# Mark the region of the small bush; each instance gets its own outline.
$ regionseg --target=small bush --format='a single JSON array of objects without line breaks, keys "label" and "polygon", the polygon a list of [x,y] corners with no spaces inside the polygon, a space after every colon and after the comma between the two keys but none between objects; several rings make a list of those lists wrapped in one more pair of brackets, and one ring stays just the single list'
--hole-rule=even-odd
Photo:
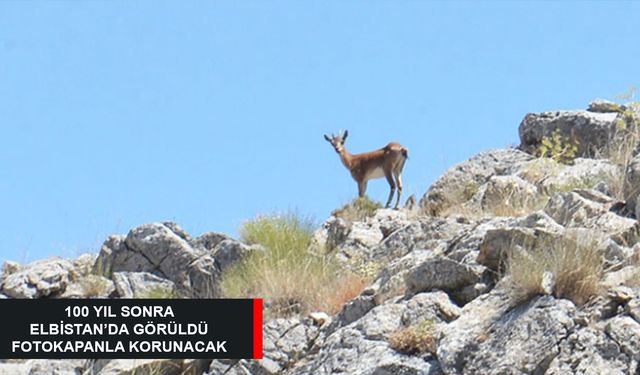
[{"label": "small bush", "polygon": [[362,221],[369,217],[373,217],[378,209],[382,208],[382,204],[365,196],[366,197],[359,197],[348,203],[339,209],[335,210],[332,214],[335,216],[351,222]]},{"label": "small bush", "polygon": [[342,295],[346,276],[342,275],[340,268],[328,255],[318,255],[308,251],[312,236],[313,223],[294,214],[279,215],[261,216],[244,224],[240,230],[242,241],[251,244],[258,244],[264,246],[264,251],[254,251],[238,264],[225,271],[222,278],[222,287],[224,296],[234,298],[249,297],[264,298],[268,313],[275,316],[283,316],[317,310],[335,310],[336,301],[342,298],[337,295]]},{"label": "small bush", "polygon": [[408,354],[415,354],[434,353],[436,349],[436,343],[434,331],[435,326],[433,322],[429,320],[423,320],[423,321],[415,325],[400,329],[391,334],[388,340],[390,347],[400,352]]},{"label": "small bush", "polygon": [[533,248],[524,244],[524,250],[514,250],[510,255],[508,261],[508,268],[516,290],[516,298],[521,299],[527,299],[535,295],[551,293],[558,298],[567,298],[578,304],[582,304],[599,292],[599,284],[603,271],[603,260],[597,245],[597,241],[591,238],[577,238],[577,236],[566,236],[560,239],[546,241]]},{"label": "small bush", "polygon": [[565,164],[569,164],[576,158],[579,142],[568,137],[563,137],[557,128],[550,136],[543,138],[536,152],[539,157],[547,157],[552,159],[557,162]]}]

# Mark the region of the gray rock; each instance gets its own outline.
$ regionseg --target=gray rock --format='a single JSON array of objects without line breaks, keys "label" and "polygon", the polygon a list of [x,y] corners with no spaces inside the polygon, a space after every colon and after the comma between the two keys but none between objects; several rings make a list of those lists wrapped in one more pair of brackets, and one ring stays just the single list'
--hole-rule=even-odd
[{"label": "gray rock", "polygon": [[346,241],[351,229],[351,223],[341,218],[332,216],[324,222],[321,229],[314,234],[314,238],[320,247],[330,250],[333,250]]},{"label": "gray rock", "polygon": [[546,246],[563,234],[541,229],[537,229],[518,227],[506,228],[496,229],[488,231],[484,239],[477,259],[478,263],[497,271],[504,271],[506,266],[505,261],[512,251],[517,250],[521,251],[538,249],[542,246]]},{"label": "gray rock", "polygon": [[620,347],[622,351],[630,357],[633,361],[638,362],[640,361],[640,323],[628,316],[616,316],[608,321],[605,331]]},{"label": "gray rock", "polygon": [[211,254],[215,260],[218,267],[221,272],[232,266],[244,258],[252,251],[259,251],[263,249],[257,245],[249,246],[230,237],[224,234],[215,232],[208,232],[198,237],[190,243],[193,248],[199,250],[203,250]]},{"label": "gray rock", "polygon": [[636,221],[628,218],[622,217],[610,211],[613,201],[598,201],[598,198],[606,198],[606,196],[594,190],[577,190],[572,192],[556,194],[552,195],[544,210],[547,214],[560,224],[569,228],[587,228],[593,232],[610,236],[617,235],[631,239],[629,235],[636,232]]},{"label": "gray rock", "polygon": [[625,106],[607,100],[601,99],[595,99],[589,103],[587,111],[591,112],[604,113],[618,113],[625,110]]},{"label": "gray rock", "polygon": [[640,218],[639,201],[638,197],[640,194],[640,154],[631,159],[626,171],[626,183],[624,187],[624,196],[626,204],[626,208],[631,212],[634,213],[636,218]]},{"label": "gray rock", "polygon": [[181,375],[183,371],[183,360],[175,359],[170,360],[166,359],[116,359],[109,361],[100,370],[89,372],[98,375],[126,375],[149,374],[176,375]]},{"label": "gray rock", "polygon": [[390,334],[396,330],[401,326],[401,317],[407,308],[406,304],[397,304],[391,303],[386,305],[377,306],[367,313],[365,316],[353,323],[353,327],[363,334],[364,339],[369,340],[384,340]]},{"label": "gray rock", "polygon": [[364,316],[372,309],[376,306],[376,302],[373,296],[362,295],[345,303],[340,311],[333,320],[328,329],[330,333],[341,327],[348,325]]},{"label": "gray rock", "polygon": [[498,216],[517,216],[521,213],[526,212],[539,205],[541,200],[536,186],[516,176],[511,175],[507,176],[491,176],[486,183],[478,199],[482,211],[492,213]]},{"label": "gray rock", "polygon": [[2,273],[0,276],[4,277],[20,271],[23,269],[22,265],[16,262],[12,261],[6,261],[3,266]]},{"label": "gray rock", "polygon": [[109,275],[118,272],[147,272],[173,282],[180,293],[186,296],[211,298],[220,297],[219,279],[220,269],[209,251],[205,251],[200,248],[193,248],[189,242],[190,237],[175,224],[167,223],[152,223],[133,228],[124,239],[120,236],[113,236],[107,239],[104,244],[94,266],[94,271]]},{"label": "gray rock", "polygon": [[401,322],[403,326],[409,326],[417,324],[424,320],[436,322],[450,322],[458,318],[461,313],[461,309],[450,300],[449,296],[445,293],[437,290],[436,292],[422,293],[416,295],[406,302],[406,308],[401,317]]},{"label": "gray rock", "polygon": [[238,241],[231,239],[226,239],[217,244],[213,252],[213,256],[220,271],[223,272],[230,267],[236,264],[246,257],[251,251],[263,251],[262,247],[258,245],[248,246]]},{"label": "gray rock", "polygon": [[153,224],[146,224],[135,228],[130,231],[125,240],[127,248],[142,255],[164,275],[169,275],[173,274],[178,270],[195,259],[198,255],[190,245],[183,237],[181,232],[174,232],[174,228],[162,223],[155,223]]},{"label": "gray rock", "polygon": [[481,337],[476,349],[470,353],[462,370],[464,374],[499,374],[510,373],[533,374],[543,374],[553,359],[558,354],[560,342],[566,338],[574,327],[573,317],[575,313],[575,306],[568,300],[557,300],[548,296],[535,298],[528,303],[520,306],[510,311],[492,324],[485,337]]},{"label": "gray rock", "polygon": [[72,262],[58,258],[47,258],[47,259],[36,261],[13,270],[13,272],[5,273],[0,281],[0,291],[9,296],[15,298],[32,298],[53,297],[62,295],[70,283],[74,270]]},{"label": "gray rock", "polygon": [[121,271],[140,272],[153,272],[157,270],[154,264],[142,254],[128,249],[125,242],[126,237],[121,235],[111,235],[104,242],[94,265],[93,272],[96,274],[111,277],[113,272]]},{"label": "gray rock", "polygon": [[436,257],[428,260],[411,270],[406,274],[405,279],[407,293],[412,294],[439,289],[445,291],[455,291],[462,288],[467,285],[474,284],[480,281],[485,267],[478,265],[474,267],[448,258],[440,257]]},{"label": "gray rock", "polygon": [[[578,158],[574,160],[572,165],[567,165],[557,164],[552,168],[547,168],[548,175],[538,182],[539,190],[550,195],[556,192],[566,192],[578,189],[590,189],[595,188],[599,183],[604,185],[599,189],[610,192],[619,187],[611,185],[622,178],[622,169],[608,160],[604,159],[594,159]],[[542,161],[546,159],[538,159]]]},{"label": "gray rock", "polygon": [[319,353],[310,361],[294,367],[289,373],[293,375],[322,374],[372,374],[416,374],[427,374],[431,375],[442,374],[436,361],[430,361],[414,356],[408,356],[398,353],[389,347],[386,341],[374,340],[367,340],[359,330],[351,327],[345,327],[328,337]]},{"label": "gray rock", "polygon": [[160,290],[164,291],[168,294],[175,294],[176,292],[174,283],[170,281],[147,272],[113,272],[113,278],[116,289],[120,298],[143,298],[151,291],[156,290]]},{"label": "gray rock", "polygon": [[10,363],[0,363],[0,375],[80,375],[84,373],[86,369],[87,361],[85,360],[68,359],[64,360],[44,359],[32,359],[30,360],[18,361]]},{"label": "gray rock", "polygon": [[614,137],[617,127],[618,113],[599,113],[580,110],[578,111],[559,111],[527,114],[519,126],[520,149],[534,155],[545,137],[551,137],[557,130],[561,136],[577,146],[577,157],[589,157],[594,156]]},{"label": "gray rock", "polygon": [[86,365],[86,360],[75,360],[71,359],[65,360],[48,360],[38,359],[36,360],[30,360],[27,362],[30,367],[28,374],[31,375],[81,375],[85,369]]},{"label": "gray rock", "polygon": [[628,302],[626,306],[626,310],[628,314],[638,322],[640,323],[640,290],[636,289],[636,293],[633,299]]},{"label": "gray rock", "polygon": [[66,288],[64,292],[59,298],[109,298],[115,290],[115,286],[113,281],[103,276],[91,274],[88,274],[73,280]]},{"label": "gray rock", "polygon": [[241,375],[254,374],[279,374],[283,373],[308,354],[319,334],[318,328],[314,326],[310,320],[295,318],[289,319],[276,319],[266,322],[264,326],[263,353],[265,357],[261,360],[212,360],[208,374],[224,374]]},{"label": "gray rock", "polygon": [[225,234],[217,232],[208,232],[203,234],[192,241],[191,243],[193,247],[207,251],[214,252],[220,243],[224,241],[233,240],[233,238]]},{"label": "gray rock", "polygon": [[591,375],[618,375],[629,374],[628,363],[628,358],[622,353],[618,344],[616,343],[602,331],[590,327],[586,327],[575,331],[568,336],[560,345],[560,352],[551,362],[545,374],[552,375],[578,374]]},{"label": "gray rock", "polygon": [[449,246],[449,242],[461,233],[465,233],[472,226],[467,223],[461,223],[452,218],[437,218],[420,218],[397,230],[384,239],[380,244],[371,250],[371,258],[384,261],[387,261],[402,257],[407,254],[415,250],[420,250],[427,249],[435,253],[444,252]]},{"label": "gray rock", "polygon": [[400,258],[393,261],[381,271],[374,283],[374,294],[373,299],[374,305],[378,305],[390,299],[404,294],[406,290],[405,277],[408,272],[433,257],[433,252],[429,250],[415,250]]},{"label": "gray rock", "polygon": [[438,215],[450,207],[456,205],[461,204],[471,199],[482,185],[492,176],[500,176],[513,174],[524,163],[532,159],[532,156],[515,149],[506,149],[504,150],[494,150],[483,152],[449,169],[439,178],[434,182],[422,198],[420,204],[422,210],[431,215]]},{"label": "gray rock", "polygon": [[330,334],[320,345],[318,353],[300,362],[288,374],[417,374],[442,374],[436,361],[401,354],[390,348],[386,340],[388,335],[400,327],[400,317],[407,308],[404,304],[389,304],[381,306],[377,306],[359,320]]},{"label": "gray rock", "polygon": [[379,222],[370,220],[363,222],[358,221],[354,222],[348,222],[339,218],[332,218],[324,226],[326,235],[325,244],[326,248],[334,253],[336,259],[342,262],[349,267],[357,266],[359,264],[370,260],[370,249],[378,244],[383,238],[383,233],[381,232]]},{"label": "gray rock", "polygon": [[478,349],[479,341],[486,340],[492,325],[496,322],[517,303],[511,300],[510,280],[503,278],[492,291],[477,298],[464,306],[461,311],[460,317],[442,328],[442,337],[438,343],[437,356],[444,373],[451,374],[461,374],[471,353]]},{"label": "gray rock", "polygon": [[27,363],[0,363],[0,375],[29,375],[30,365]]},{"label": "gray rock", "polygon": [[477,264],[476,259],[482,243],[488,232],[498,229],[514,226],[518,219],[505,217],[496,217],[483,219],[475,223],[466,230],[462,230],[447,242],[446,249],[444,253],[450,258],[457,260],[457,261],[473,265]]},{"label": "gray rock", "polygon": [[452,303],[444,292],[420,293],[408,300],[391,301],[373,308],[360,318],[351,323],[335,329],[329,328],[323,331],[308,355],[296,363],[289,374],[436,374],[442,374],[439,364],[432,355],[418,356],[402,354],[389,347],[388,338],[399,329],[428,320],[438,325],[457,319],[460,309]]}]

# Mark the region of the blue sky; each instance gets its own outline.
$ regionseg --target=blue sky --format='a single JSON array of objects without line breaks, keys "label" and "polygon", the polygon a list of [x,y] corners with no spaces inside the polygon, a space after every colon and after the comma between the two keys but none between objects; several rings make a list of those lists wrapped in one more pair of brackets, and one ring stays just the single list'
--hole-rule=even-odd
[{"label": "blue sky", "polygon": [[[27,261],[50,255],[69,257],[88,251],[97,251],[105,237],[147,222],[174,220],[195,236],[210,230],[235,234],[241,223],[257,214],[293,209],[322,221],[335,208],[356,196],[356,186],[322,134],[349,129],[348,149],[353,152],[369,151],[396,139],[411,150],[404,176],[406,194],[420,197],[443,170],[479,151],[518,143],[517,127],[527,112],[584,107],[596,97],[611,98],[637,84],[640,71],[637,24],[640,2],[564,2],[228,1],[139,1],[0,1],[0,235],[0,259]],[[369,183],[369,196],[383,201],[389,189],[383,179]]]}]

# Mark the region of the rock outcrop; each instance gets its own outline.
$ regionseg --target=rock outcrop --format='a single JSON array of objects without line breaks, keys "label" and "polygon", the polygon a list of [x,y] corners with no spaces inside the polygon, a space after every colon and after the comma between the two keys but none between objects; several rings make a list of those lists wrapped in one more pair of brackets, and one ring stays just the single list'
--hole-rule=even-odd
[{"label": "rock outcrop", "polygon": [[[485,151],[447,170],[424,194],[419,204],[400,210],[380,209],[360,221],[331,216],[315,233],[309,252],[328,252],[345,269],[369,281],[357,296],[344,302],[336,314],[321,311],[269,318],[264,325],[264,360],[111,360],[85,361],[39,360],[0,362],[0,374],[211,374],[377,374],[637,374],[640,370],[640,224],[636,221],[640,210],[640,157],[631,153],[625,161],[605,159],[602,149],[619,140],[618,125],[630,108],[605,101],[594,101],[586,111],[559,111],[525,115],[520,127],[520,148]],[[160,296],[220,298],[220,278],[224,271],[262,247],[250,246],[221,233],[210,232],[194,238],[173,222],[144,224],[123,235],[113,235],[105,241],[98,255],[84,255],[75,260],[51,258],[24,265],[7,261],[0,277],[0,298],[142,298],[161,291]],[[538,157],[540,144],[556,134],[576,145],[575,157],[564,165],[559,158]],[[411,339],[425,339],[429,345],[416,345],[421,351],[403,349],[393,344],[393,337],[424,328]],[[544,257],[573,240],[575,252],[572,259]],[[531,266],[520,275],[509,267],[521,258]],[[571,297],[584,290],[579,299]]]}]

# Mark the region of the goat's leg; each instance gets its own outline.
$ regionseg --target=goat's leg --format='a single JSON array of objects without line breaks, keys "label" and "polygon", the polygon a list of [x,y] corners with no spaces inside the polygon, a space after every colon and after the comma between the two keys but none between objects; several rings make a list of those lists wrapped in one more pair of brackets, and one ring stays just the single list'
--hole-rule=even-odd
[{"label": "goat's leg", "polygon": [[365,180],[366,181],[358,182],[358,193],[360,198],[362,198],[365,196],[367,187],[367,181]]},{"label": "goat's leg", "polygon": [[385,208],[389,208],[396,188],[395,183],[393,177],[391,173],[390,173],[386,175],[387,182],[389,183],[390,187],[390,191],[387,202],[386,203]]},{"label": "goat's leg", "polygon": [[401,198],[403,188],[402,183],[402,179],[400,174],[398,174],[394,177],[396,177],[397,191],[397,199],[396,204],[394,208],[397,209],[398,209]]}]

